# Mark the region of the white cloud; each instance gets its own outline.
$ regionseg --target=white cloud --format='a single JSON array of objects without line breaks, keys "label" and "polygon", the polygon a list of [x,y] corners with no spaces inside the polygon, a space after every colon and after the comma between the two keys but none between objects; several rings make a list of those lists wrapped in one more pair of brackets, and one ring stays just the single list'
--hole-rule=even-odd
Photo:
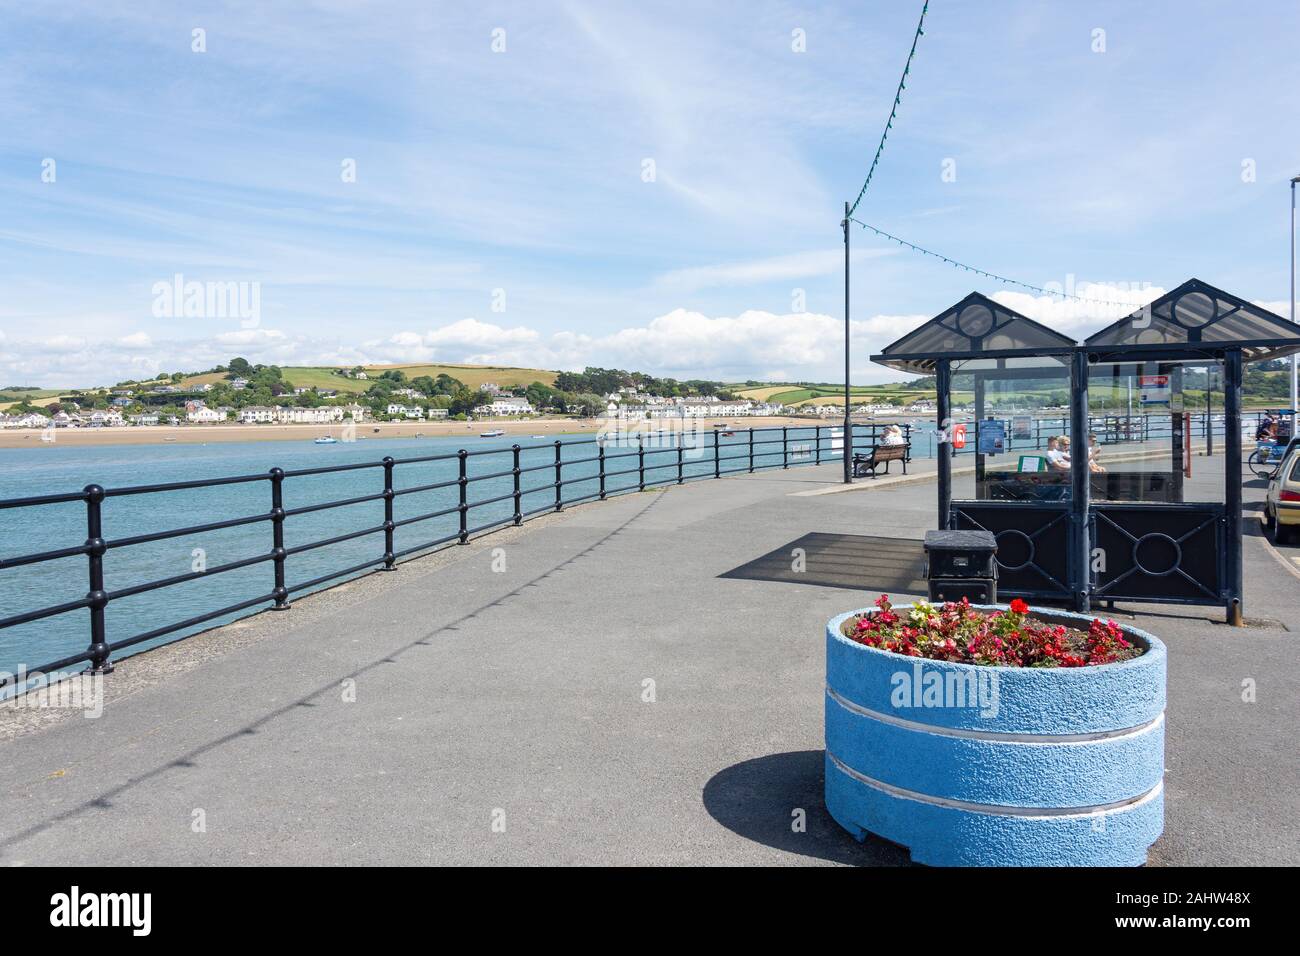
[{"label": "white cloud", "polygon": [[1130,314],[1141,306],[1163,295],[1167,290],[1161,287],[1129,283],[1110,283],[1076,282],[1060,290],[1081,298],[1066,299],[1056,296],[1006,290],[997,291],[990,296],[996,301],[1061,333],[1080,339]]},{"label": "white cloud", "polygon": [[[1251,300],[1254,304],[1288,320],[1291,318],[1291,305],[1285,300],[1273,300],[1269,301]],[[1300,307],[1296,310],[1300,316]]]},{"label": "white cloud", "polygon": [[117,340],[117,345],[126,349],[147,349],[152,347],[153,341],[149,335],[143,332],[137,332],[128,335]]},{"label": "white cloud", "polygon": [[[658,276],[653,284],[660,289],[681,292],[716,286],[749,285],[766,282],[787,281],[819,277],[842,272],[844,265],[843,250],[828,249],[771,257],[744,262],[677,269]],[[855,261],[895,254],[895,250],[885,249],[852,251],[851,258]]]},{"label": "white cloud", "polygon": [[37,350],[49,353],[70,353],[82,351],[87,345],[87,340],[73,336],[61,334],[32,342],[30,346]]}]

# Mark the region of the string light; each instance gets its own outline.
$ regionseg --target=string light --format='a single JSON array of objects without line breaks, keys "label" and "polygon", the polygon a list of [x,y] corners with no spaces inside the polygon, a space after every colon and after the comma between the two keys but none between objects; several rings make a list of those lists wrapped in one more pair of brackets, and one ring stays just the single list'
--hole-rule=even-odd
[{"label": "string light", "polygon": [[850,216],[850,220],[879,236],[924,255],[936,258],[954,267],[1009,285],[1019,287],[1040,294],[1081,302],[1120,307],[1132,311],[1141,307],[1140,303],[1095,299],[1040,287],[983,270],[935,252],[893,235]]},{"label": "string light", "polygon": [[887,122],[863,186],[849,211],[851,216],[862,200],[869,186],[882,154],[888,134],[891,129],[901,102],[902,92],[906,89],[905,82],[910,72],[910,67],[917,48],[919,38],[924,35],[922,29],[929,1],[925,0],[911,48],[896,93]]}]

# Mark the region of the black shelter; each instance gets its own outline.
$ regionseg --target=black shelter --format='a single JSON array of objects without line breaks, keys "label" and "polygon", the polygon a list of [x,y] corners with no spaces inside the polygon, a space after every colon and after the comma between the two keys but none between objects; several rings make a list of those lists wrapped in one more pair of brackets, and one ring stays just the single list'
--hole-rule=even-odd
[{"label": "black shelter", "polygon": [[[975,292],[882,350],[872,360],[900,371],[935,377],[938,456],[938,528],[988,530],[998,539],[999,592],[1066,604],[1085,612],[1095,600],[1222,605],[1231,623],[1240,623],[1242,611],[1242,384],[1244,363],[1300,353],[1300,326],[1194,278],[1080,343]],[[1209,408],[1222,383],[1223,454],[1193,461],[1192,417],[1204,404],[1205,451],[1212,451],[1214,428]],[[973,457],[973,467],[953,466]]]}]

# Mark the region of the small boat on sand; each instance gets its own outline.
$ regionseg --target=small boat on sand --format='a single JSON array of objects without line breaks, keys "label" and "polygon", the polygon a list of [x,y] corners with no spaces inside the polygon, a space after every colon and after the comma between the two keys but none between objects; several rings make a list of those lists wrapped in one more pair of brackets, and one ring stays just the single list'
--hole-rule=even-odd
[{"label": "small boat on sand", "polygon": [[320,445],[337,443],[337,439],[330,436],[322,436],[314,439],[314,444]]},{"label": "small boat on sand", "polygon": [[494,438],[503,436],[506,432],[502,429],[494,429],[479,434],[481,438]]}]

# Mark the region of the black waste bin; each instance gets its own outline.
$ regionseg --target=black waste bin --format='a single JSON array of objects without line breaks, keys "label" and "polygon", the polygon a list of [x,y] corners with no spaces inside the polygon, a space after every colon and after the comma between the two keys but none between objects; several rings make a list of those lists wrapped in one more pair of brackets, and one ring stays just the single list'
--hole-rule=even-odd
[{"label": "black waste bin", "polygon": [[992,533],[986,531],[966,530],[927,531],[924,544],[927,558],[927,576],[931,601],[959,601],[965,596],[971,603],[989,604],[997,602],[997,543]]}]

